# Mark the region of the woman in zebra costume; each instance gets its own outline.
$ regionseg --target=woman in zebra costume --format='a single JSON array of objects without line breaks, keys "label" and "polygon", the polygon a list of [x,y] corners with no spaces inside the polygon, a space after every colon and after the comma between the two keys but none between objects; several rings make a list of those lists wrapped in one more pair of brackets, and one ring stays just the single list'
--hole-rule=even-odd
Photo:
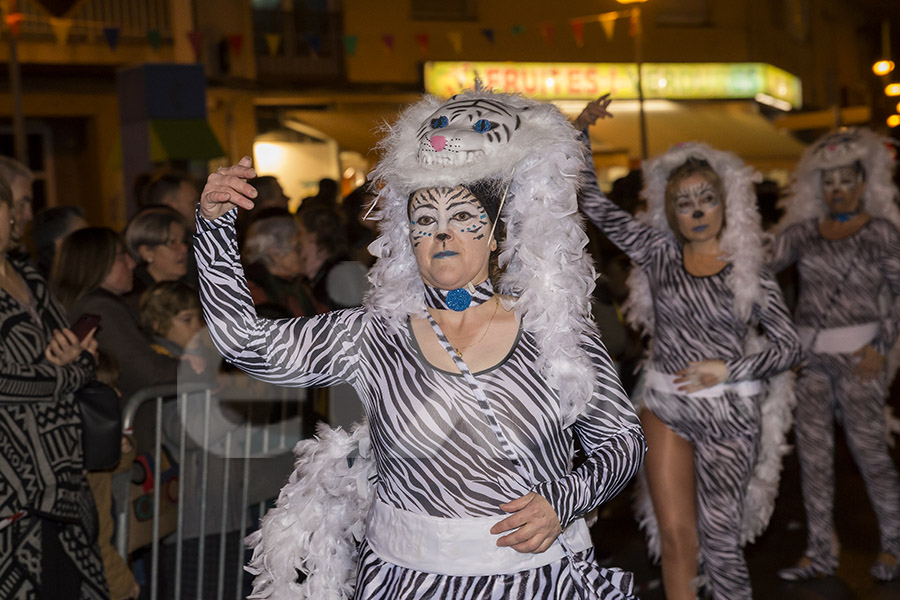
[{"label": "woman in zebra costume", "polygon": [[[646,213],[638,220],[607,199],[598,187],[591,153],[586,152],[580,201],[582,210],[633,262],[627,318],[653,337],[643,377],[641,421],[648,440],[646,488],[639,493],[638,516],[648,535],[652,555],[661,556],[664,586],[668,600],[696,598],[698,555],[713,598],[727,600],[751,599],[751,584],[741,545],[764,530],[774,505],[784,436],[790,424],[791,387],[785,377],[768,384],[764,380],[789,368],[799,359],[799,342],[774,276],[762,266],[760,219],[755,207],[754,172],[735,156],[695,142],[680,145],[644,165]],[[584,127],[607,114],[607,96],[589,104],[575,125]],[[760,327],[769,343],[754,335]]]},{"label": "woman in zebra costume", "polygon": [[[645,446],[640,426],[590,318],[589,300],[595,274],[584,249],[587,239],[577,215],[576,188],[582,151],[577,134],[554,107],[518,97],[476,89],[443,102],[430,96],[406,110],[388,130],[373,178],[382,184],[377,201],[381,235],[370,248],[379,258],[371,272],[372,289],[361,308],[341,310],[310,318],[270,321],[255,316],[242,273],[234,237],[235,207],[251,208],[254,192],[245,180],[255,175],[248,159],[211,175],[201,198],[195,242],[204,310],[214,342],[229,361],[264,381],[300,387],[351,383],[363,401],[371,431],[357,429],[351,437],[323,428],[318,442],[300,443],[296,470],[250,544],[254,545],[255,597],[278,598],[440,599],[495,600],[510,598],[631,599],[631,575],[597,566],[584,515],[619,492],[641,465]],[[577,470],[570,467],[575,436],[587,455]],[[492,249],[503,271],[495,282],[488,276]],[[374,473],[365,467],[365,457],[374,456]],[[295,583],[297,569],[308,575],[304,583]],[[506,239],[493,235],[502,221]],[[357,452],[350,467],[346,454]]]},{"label": "woman in zebra costume", "polygon": [[888,450],[884,409],[888,382],[886,360],[900,333],[900,210],[896,204],[899,192],[891,180],[894,164],[886,139],[867,129],[841,129],[825,135],[807,149],[795,169],[786,211],[773,247],[772,266],[777,272],[796,262],[799,274],[799,290],[795,318],[805,352],[805,363],[798,376],[795,424],[808,536],[805,555],[796,566],[778,571],[781,579],[798,580],[835,574],[839,552],[833,524],[834,469],[833,464],[835,415],[841,421],[852,454],[862,475],[878,519],[881,551],[870,573],[883,582],[900,577],[900,479]]}]

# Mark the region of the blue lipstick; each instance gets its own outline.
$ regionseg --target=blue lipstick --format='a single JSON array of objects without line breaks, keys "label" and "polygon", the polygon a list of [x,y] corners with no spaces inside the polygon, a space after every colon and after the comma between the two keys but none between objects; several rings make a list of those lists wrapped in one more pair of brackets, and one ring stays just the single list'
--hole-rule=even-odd
[{"label": "blue lipstick", "polygon": [[446,258],[454,256],[455,256],[459,253],[452,251],[442,251],[432,256],[438,259],[442,258]]},{"label": "blue lipstick", "polygon": [[707,230],[708,225],[701,225],[694,227],[693,230],[698,233],[704,231],[706,228]]}]

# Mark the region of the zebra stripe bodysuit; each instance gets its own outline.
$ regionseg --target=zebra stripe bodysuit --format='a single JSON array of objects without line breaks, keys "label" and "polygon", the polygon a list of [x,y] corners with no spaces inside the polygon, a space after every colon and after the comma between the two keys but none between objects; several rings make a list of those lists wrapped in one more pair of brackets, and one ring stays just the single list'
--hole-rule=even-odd
[{"label": "zebra stripe bodysuit", "polygon": [[[204,311],[213,339],[225,358],[249,374],[268,382],[290,386],[330,386],[344,381],[352,385],[362,400],[368,417],[378,477],[377,498],[392,507],[417,514],[450,519],[502,515],[499,505],[532,491],[531,482],[524,482],[503,452],[462,375],[437,370],[425,360],[408,325],[393,332],[384,320],[363,308],[341,310],[314,317],[274,321],[257,318],[245,284],[234,239],[233,212],[211,222],[199,218],[195,241]],[[595,393],[586,410],[569,429],[562,426],[559,398],[536,369],[537,348],[532,335],[522,330],[507,357],[495,367],[475,374],[518,456],[537,485],[532,489],[550,501],[564,527],[619,492],[642,464],[644,441],[640,426],[600,340],[593,335],[582,338],[596,371]],[[463,598],[477,600],[508,598],[578,599],[572,568],[600,592],[605,588],[590,549],[576,555],[576,562],[564,560],[510,575],[486,576],[452,576],[421,572],[382,561],[365,542],[360,550],[357,599]],[[588,457],[574,472],[570,466],[573,435],[577,435]]]},{"label": "zebra stripe bodysuit", "polygon": [[[663,232],[641,223],[605,197],[596,185],[591,163],[579,200],[586,215],[647,274],[653,298],[654,324],[650,361],[651,369],[670,375],[696,361],[719,358],[727,364],[729,383],[762,379],[788,369],[800,358],[799,340],[773,275],[764,271],[760,276],[765,299],[763,306],[755,305],[752,312],[753,325],[759,325],[771,343],[762,352],[746,354],[743,347],[752,326],[736,318],[733,309],[734,297],[728,282],[731,265],[711,277],[696,277],[685,271],[681,244]],[[750,579],[741,547],[743,497],[758,455],[761,420],[758,395],[739,394],[728,388],[719,396],[665,392],[645,385],[642,396],[646,407],[673,431],[693,444],[697,498],[697,525],[701,557],[714,599],[751,599]]]},{"label": "zebra stripe bodysuit", "polygon": [[[886,444],[883,409],[887,392],[885,376],[863,381],[854,372],[860,358],[852,354],[857,349],[817,343],[811,338],[807,344],[806,361],[797,381],[797,403],[795,425],[808,532],[806,555],[831,571],[837,566],[837,556],[832,556],[834,473],[834,415],[839,414],[850,450],[860,470],[878,519],[881,551],[900,557],[900,481]],[[797,262],[799,275],[799,291],[795,317],[798,327],[807,329],[813,338],[822,338],[831,330],[845,331],[853,326],[868,326],[873,335],[868,343],[883,355],[887,355],[900,333],[900,232],[887,220],[871,218],[857,233],[840,240],[828,240],[822,237],[815,219],[794,224],[777,237],[773,249],[772,268],[777,272]],[[864,346],[866,341],[858,341],[852,345]]]}]

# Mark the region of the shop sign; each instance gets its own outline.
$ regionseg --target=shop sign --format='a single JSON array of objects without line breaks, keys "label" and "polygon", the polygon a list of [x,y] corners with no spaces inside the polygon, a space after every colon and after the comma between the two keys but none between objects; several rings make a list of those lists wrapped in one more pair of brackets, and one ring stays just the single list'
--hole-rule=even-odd
[{"label": "shop sign", "polygon": [[[637,65],[633,63],[528,63],[506,62],[426,62],[424,76],[426,92],[446,98],[471,86],[477,74],[486,86],[497,91],[523,94],[540,100],[588,100],[608,92],[616,99],[637,99]],[[789,73],[766,63],[642,63],[643,96],[648,99],[686,100],[691,99],[750,99],[762,94],[788,102],[794,108],[801,107],[802,97],[800,79]]]}]

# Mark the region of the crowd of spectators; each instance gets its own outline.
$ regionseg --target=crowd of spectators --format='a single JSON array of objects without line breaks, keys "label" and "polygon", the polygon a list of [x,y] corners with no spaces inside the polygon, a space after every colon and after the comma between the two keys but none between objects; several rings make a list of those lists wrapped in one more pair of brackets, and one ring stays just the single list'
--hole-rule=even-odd
[{"label": "crowd of spectators", "polygon": [[[138,209],[121,232],[88,221],[81,206],[53,206],[32,214],[32,173],[17,161],[0,156],[0,324],[5,332],[0,348],[3,375],[0,385],[0,433],[10,438],[28,438],[17,463],[45,474],[44,481],[21,480],[0,483],[0,520],[12,514],[16,519],[0,524],[0,563],[12,565],[1,575],[21,578],[24,597],[54,598],[49,588],[80,589],[80,598],[138,598],[140,588],[126,561],[116,554],[111,542],[111,474],[128,471],[136,454],[152,450],[153,415],[136,415],[133,437],[123,437],[123,459],[113,471],[85,473],[80,448],[80,424],[73,394],[88,381],[99,379],[120,392],[123,408],[129,397],[148,387],[178,384],[188,373],[221,388],[228,375],[209,346],[198,301],[196,268],[191,247],[199,188],[189,176],[176,173],[140,177],[134,186]],[[288,211],[289,201],[276,177],[264,176],[252,181],[259,191],[258,205],[239,219],[248,285],[261,314],[274,317],[311,316],[331,309],[359,305],[366,290],[369,260],[361,251],[375,236],[355,219],[364,207],[357,195],[342,209],[336,186],[323,181],[318,195],[306,199],[296,215]],[[69,327],[85,314],[99,317],[99,324],[80,340]],[[59,575],[52,587],[41,574],[49,571]],[[26,423],[44,419],[52,426],[31,428]],[[17,550],[30,535],[29,556]],[[174,431],[163,431],[164,443],[173,438]]]}]

